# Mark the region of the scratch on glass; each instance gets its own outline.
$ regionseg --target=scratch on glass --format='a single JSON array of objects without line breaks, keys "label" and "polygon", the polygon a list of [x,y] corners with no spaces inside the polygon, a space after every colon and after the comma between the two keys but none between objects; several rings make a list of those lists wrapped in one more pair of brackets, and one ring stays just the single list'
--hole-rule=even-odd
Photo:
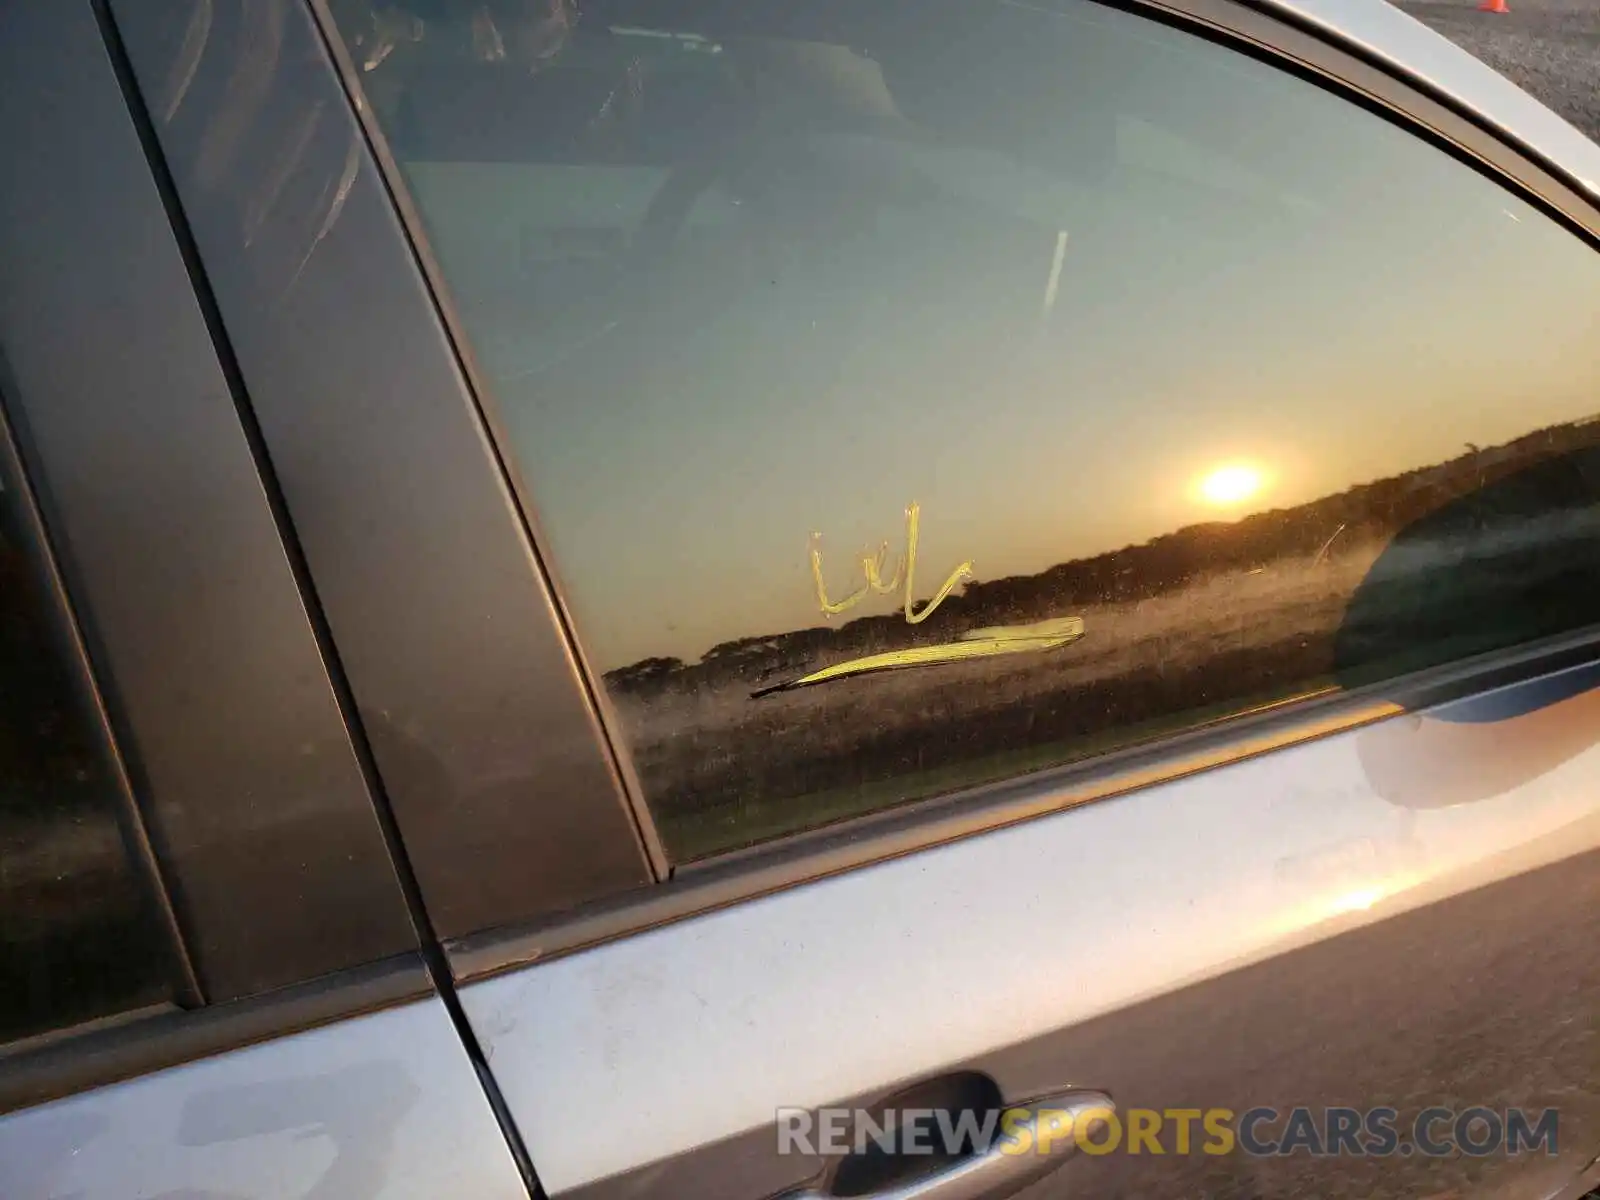
[{"label": "scratch on glass", "polygon": [[289,287],[293,288],[318,247],[333,229],[353,188],[359,172],[361,159],[359,134],[351,133],[344,165],[338,184],[323,220],[289,282]]},{"label": "scratch on glass", "polygon": [[167,98],[163,110],[163,123],[170,123],[181,106],[192,84],[207,45],[214,15],[212,0],[197,0],[192,9],[189,21],[164,89]]},{"label": "scratch on glass", "polygon": [[473,46],[476,57],[483,61],[500,61],[506,58],[504,41],[492,15],[487,8],[479,8],[473,15],[471,25]]},{"label": "scratch on glass", "polygon": [[281,59],[285,18],[283,0],[248,5],[244,10],[246,23],[238,42],[238,56],[228,80],[218,110],[202,135],[197,161],[197,177],[208,188],[217,186],[226,178],[242,137],[258,117]]},{"label": "scratch on glass", "polygon": [[1051,315],[1056,302],[1068,239],[1068,232],[1061,229],[1058,233],[1041,308],[1041,317],[1046,318]]},{"label": "scratch on glass", "polygon": [[245,209],[245,245],[250,246],[277,202],[288,179],[300,164],[321,120],[324,105],[319,101],[303,115],[292,135],[274,162],[272,171],[264,185]]},{"label": "scratch on glass", "polygon": [[374,13],[372,21],[373,29],[373,44],[365,51],[362,62],[362,71],[367,72],[373,71],[385,61],[401,42],[420,43],[424,38],[424,22],[412,15],[389,9],[380,9]]}]

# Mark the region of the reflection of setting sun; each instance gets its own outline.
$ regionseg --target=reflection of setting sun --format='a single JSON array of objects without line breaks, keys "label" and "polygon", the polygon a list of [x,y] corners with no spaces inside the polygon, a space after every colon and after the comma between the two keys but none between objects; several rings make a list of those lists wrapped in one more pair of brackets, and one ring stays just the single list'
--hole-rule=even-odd
[{"label": "reflection of setting sun", "polygon": [[1345,913],[1368,910],[1384,896],[1383,888],[1371,887],[1350,892],[1334,899],[1329,907],[1331,913],[1336,915]]},{"label": "reflection of setting sun", "polygon": [[1260,469],[1248,463],[1228,463],[1215,468],[1203,476],[1198,482],[1197,491],[1200,498],[1207,503],[1221,508],[1236,505],[1252,498],[1260,492],[1264,484],[1264,476]]}]

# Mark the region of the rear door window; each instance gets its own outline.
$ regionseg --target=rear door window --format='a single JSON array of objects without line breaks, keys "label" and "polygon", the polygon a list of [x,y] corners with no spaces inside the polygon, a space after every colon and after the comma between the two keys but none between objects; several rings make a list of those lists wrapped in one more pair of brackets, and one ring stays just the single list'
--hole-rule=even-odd
[{"label": "rear door window", "polygon": [[1172,27],[1092,3],[813,3],[377,5],[341,0],[336,19],[414,202],[553,556],[553,568],[671,857],[691,860],[876,809],[1086,758],[1260,709],[1491,652],[1590,625],[1600,570],[1594,503],[1600,483],[1600,257],[1540,209],[1413,132],[1308,81]]}]

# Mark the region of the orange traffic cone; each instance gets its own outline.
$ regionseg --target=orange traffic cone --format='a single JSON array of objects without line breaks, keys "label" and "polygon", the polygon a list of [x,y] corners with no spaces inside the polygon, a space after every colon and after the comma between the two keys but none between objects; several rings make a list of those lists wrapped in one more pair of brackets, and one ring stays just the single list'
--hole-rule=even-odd
[{"label": "orange traffic cone", "polygon": [[1507,0],[1484,0],[1479,6],[1479,10],[1485,12],[1501,14],[1509,14],[1510,10],[1508,5]]}]

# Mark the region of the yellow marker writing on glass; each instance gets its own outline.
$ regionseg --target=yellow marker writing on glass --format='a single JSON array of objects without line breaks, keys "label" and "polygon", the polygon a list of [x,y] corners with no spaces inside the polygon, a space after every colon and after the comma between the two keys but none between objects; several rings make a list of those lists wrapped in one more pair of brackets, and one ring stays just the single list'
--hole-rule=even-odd
[{"label": "yellow marker writing on glass", "polygon": [[917,624],[926,619],[960,583],[973,577],[973,564],[970,560],[959,565],[945,581],[921,612],[914,612],[913,591],[919,529],[920,506],[915,501],[906,508],[907,543],[905,555],[887,583],[882,580],[884,561],[888,553],[888,542],[882,543],[875,555],[864,555],[861,559],[865,581],[862,586],[839,601],[830,601],[823,576],[819,533],[812,533],[809,551],[811,569],[820,607],[824,615],[833,616],[846,611],[874,592],[885,594],[895,591],[904,579],[904,613],[908,623]]},{"label": "yellow marker writing on glass", "polygon": [[[1078,640],[1085,632],[1084,621],[1075,615],[1028,624],[979,628],[962,634],[956,641],[878,653],[838,663],[801,677],[754,691],[753,698],[874,672],[959,662],[1003,655],[1051,650]],[[830,600],[822,572],[820,533],[811,534],[809,557],[818,603],[824,615],[835,616],[853,607],[873,593],[890,594],[903,584],[903,613],[908,624],[918,624],[927,619],[961,582],[972,579],[973,562],[963,562],[950,574],[920,612],[915,609],[913,593],[921,507],[913,501],[906,509],[906,553],[886,583],[882,577],[889,548],[885,541],[874,554],[861,556],[864,581],[861,586],[838,601]]]}]

